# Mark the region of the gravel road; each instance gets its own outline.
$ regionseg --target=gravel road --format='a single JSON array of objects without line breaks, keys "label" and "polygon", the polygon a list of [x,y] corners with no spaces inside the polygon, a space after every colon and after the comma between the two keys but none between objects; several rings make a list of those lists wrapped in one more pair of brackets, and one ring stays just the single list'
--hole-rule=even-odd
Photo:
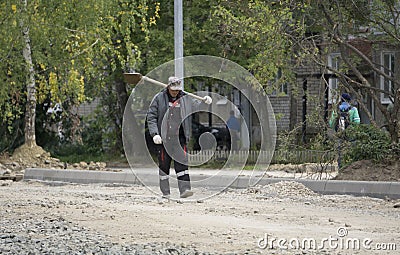
[{"label": "gravel road", "polygon": [[[399,202],[373,198],[329,195],[325,196],[316,194],[299,183],[291,182],[283,182],[261,187],[254,187],[244,190],[227,190],[221,194],[205,201],[191,202],[162,200],[144,187],[134,185],[100,184],[81,185],[51,182],[0,182],[0,254],[400,254],[400,209],[392,206]],[[194,191],[213,194],[212,190],[202,189]]]}]

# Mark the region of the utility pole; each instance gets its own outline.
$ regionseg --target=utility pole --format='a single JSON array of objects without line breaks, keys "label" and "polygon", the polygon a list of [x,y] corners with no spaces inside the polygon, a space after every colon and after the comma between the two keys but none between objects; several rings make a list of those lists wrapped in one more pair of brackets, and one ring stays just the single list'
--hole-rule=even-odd
[{"label": "utility pole", "polygon": [[[183,78],[184,76],[184,72],[183,51],[183,11],[182,0],[174,0],[174,55],[175,61],[174,59],[175,69],[175,76],[179,78]],[[183,85],[183,81],[182,79],[182,83]]]}]

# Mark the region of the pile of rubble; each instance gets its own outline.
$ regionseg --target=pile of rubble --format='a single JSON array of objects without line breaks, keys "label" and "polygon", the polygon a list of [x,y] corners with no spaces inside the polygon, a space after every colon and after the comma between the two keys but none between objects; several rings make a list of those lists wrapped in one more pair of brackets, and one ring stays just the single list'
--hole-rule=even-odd
[{"label": "pile of rubble", "polygon": [[302,197],[310,197],[319,195],[301,183],[294,181],[281,181],[276,183],[270,184],[263,186],[257,186],[248,188],[244,193],[251,194],[256,194],[262,196],[268,196],[289,197],[297,196]]},{"label": "pile of rubble", "polygon": [[290,173],[308,173],[325,172],[329,172],[336,171],[337,169],[337,164],[335,163],[308,163],[296,164],[292,164],[288,163],[290,164],[270,164],[268,167],[268,171],[282,171]]},{"label": "pile of rubble", "polygon": [[0,172],[5,172],[9,173],[13,172],[18,173],[23,173],[24,169],[29,168],[35,168],[58,169],[68,169],[83,170],[106,171],[122,171],[120,170],[112,169],[108,168],[106,162],[82,162],[78,163],[70,164],[63,162],[56,158],[48,158],[43,160],[39,160],[35,162],[28,163],[23,160],[19,159],[10,161],[4,161],[0,162]]},{"label": "pile of rubble", "polygon": [[22,146],[15,150],[13,155],[4,154],[0,156],[0,175],[15,174],[23,174],[26,168],[35,168],[58,169],[70,169],[83,170],[106,171],[122,171],[108,168],[106,162],[89,162],[91,163],[84,162],[69,164],[65,162],[61,162],[59,159],[52,157],[49,152],[47,152],[38,146],[31,148],[24,146]]}]

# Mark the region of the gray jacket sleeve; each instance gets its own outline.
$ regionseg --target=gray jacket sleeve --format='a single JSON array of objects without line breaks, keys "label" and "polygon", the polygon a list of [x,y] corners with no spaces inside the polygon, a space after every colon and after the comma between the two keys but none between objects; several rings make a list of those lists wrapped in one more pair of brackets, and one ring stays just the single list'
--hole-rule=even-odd
[{"label": "gray jacket sleeve", "polygon": [[190,101],[190,106],[193,111],[196,112],[202,110],[208,109],[208,105],[203,102],[203,101],[193,98],[192,98],[187,95],[186,96],[189,103]]},{"label": "gray jacket sleeve", "polygon": [[197,99],[191,99],[192,101],[192,108],[194,111],[198,111],[202,108],[206,108],[203,106],[207,105],[205,104],[201,101]]},{"label": "gray jacket sleeve", "polygon": [[153,137],[158,134],[159,134],[158,126],[159,106],[159,100],[158,95],[160,94],[157,94],[153,99],[149,108],[147,115],[147,122],[149,130],[151,137]]}]

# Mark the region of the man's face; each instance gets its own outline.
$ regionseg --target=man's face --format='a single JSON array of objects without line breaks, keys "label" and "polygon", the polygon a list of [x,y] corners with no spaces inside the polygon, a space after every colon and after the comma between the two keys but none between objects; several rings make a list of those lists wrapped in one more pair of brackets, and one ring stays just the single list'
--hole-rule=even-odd
[{"label": "man's face", "polygon": [[173,97],[177,97],[178,93],[179,95],[180,90],[173,90],[170,88],[168,88],[168,90],[169,94]]}]

